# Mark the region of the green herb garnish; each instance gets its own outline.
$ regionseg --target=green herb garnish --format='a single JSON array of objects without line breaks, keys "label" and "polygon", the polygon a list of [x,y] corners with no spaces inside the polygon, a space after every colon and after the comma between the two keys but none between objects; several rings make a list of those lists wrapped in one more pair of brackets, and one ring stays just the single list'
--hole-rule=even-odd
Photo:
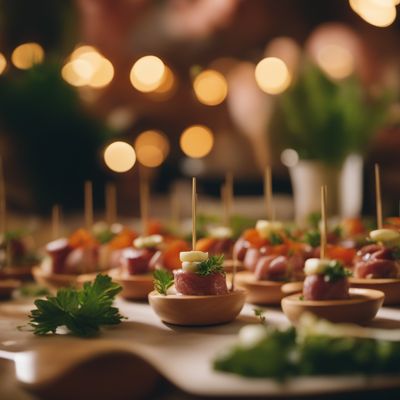
[{"label": "green herb garnish", "polygon": [[37,309],[32,310],[29,316],[30,320],[30,324],[33,328],[34,335],[44,335],[50,333],[55,333],[58,327],[65,326],[72,334],[77,336],[88,337],[96,335],[99,331],[101,326],[106,325],[115,325],[120,323],[123,318],[120,314],[118,308],[111,306],[116,295],[122,290],[121,286],[113,282],[109,276],[98,274],[94,282],[85,282],[83,288],[79,290],[72,288],[64,288],[58,290],[56,296],[47,296],[46,300],[39,299],[34,302]]},{"label": "green herb garnish", "polygon": [[321,240],[320,233],[319,231],[311,230],[305,233],[303,238],[304,242],[308,244],[312,247],[315,248],[319,246]]},{"label": "green herb garnish", "polygon": [[324,272],[324,280],[328,282],[334,282],[338,280],[352,275],[351,271],[345,268],[344,267],[341,262],[340,262],[336,260],[332,260],[327,267]]},{"label": "green herb garnish", "polygon": [[266,320],[265,313],[266,311],[260,308],[253,308],[253,311],[255,315],[260,321],[261,324],[265,324]]},{"label": "green herb garnish", "polygon": [[211,274],[218,273],[225,274],[224,268],[223,267],[224,255],[220,255],[218,256],[212,256],[210,257],[206,260],[200,263],[199,263],[197,272],[196,273],[202,276],[206,276]]},{"label": "green herb garnish", "polygon": [[96,239],[98,240],[100,244],[105,244],[111,241],[116,235],[115,233],[114,233],[110,230],[104,230],[99,233],[95,235]]},{"label": "green herb garnish", "polygon": [[154,280],[154,287],[157,292],[164,295],[167,295],[167,290],[172,286],[174,282],[174,278],[172,273],[170,271],[163,269],[156,269],[153,274]]},{"label": "green herb garnish", "polygon": [[377,340],[370,338],[351,336],[347,333],[335,334],[336,326],[323,320],[326,329],[334,333],[313,331],[303,332],[299,329],[289,328],[285,330],[265,326],[265,337],[253,345],[237,345],[214,361],[214,369],[253,378],[273,378],[280,381],[296,376],[362,374],[369,375],[387,373],[392,374],[400,372],[400,341]]},{"label": "green herb garnish", "polygon": [[271,245],[279,245],[283,243],[283,239],[282,239],[281,235],[273,232],[274,233],[271,233],[269,237],[269,241]]}]

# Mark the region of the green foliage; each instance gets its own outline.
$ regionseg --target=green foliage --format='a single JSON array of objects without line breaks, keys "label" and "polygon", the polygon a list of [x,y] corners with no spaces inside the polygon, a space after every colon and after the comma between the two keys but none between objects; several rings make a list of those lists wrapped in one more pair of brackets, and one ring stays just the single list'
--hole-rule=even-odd
[{"label": "green foliage", "polygon": [[312,247],[315,248],[319,246],[320,246],[321,236],[320,237],[320,232],[317,230],[310,230],[306,232],[305,233],[303,239],[304,242],[308,244]]},{"label": "green foliage", "polygon": [[154,287],[156,291],[160,294],[167,295],[167,291],[174,283],[174,279],[173,275],[170,271],[163,269],[156,269],[153,274],[154,280]]},{"label": "green foliage", "polygon": [[345,268],[341,262],[335,260],[331,260],[329,264],[324,273],[324,280],[328,282],[334,282],[341,279],[352,275],[351,271]]},{"label": "green foliage", "polygon": [[218,256],[212,256],[198,265],[198,269],[196,273],[202,276],[207,276],[216,273],[226,274],[223,267],[224,255],[220,255]]},{"label": "green foliage", "polygon": [[281,235],[276,233],[271,233],[269,237],[269,241],[271,245],[279,245],[283,243],[283,239]]},{"label": "green foliage", "polygon": [[384,123],[386,119],[388,107],[392,96],[387,92],[372,100],[357,78],[353,76],[341,81],[335,82],[327,78],[320,69],[308,62],[304,64],[299,77],[292,87],[280,96],[277,113],[278,117],[277,125],[273,130],[279,132],[282,139],[281,146],[293,148],[298,152],[301,159],[320,160],[328,164],[339,164],[350,153],[364,153],[367,149],[371,138]]},{"label": "green foliage", "polygon": [[93,283],[86,282],[81,290],[77,290],[73,288],[65,288],[58,290],[56,296],[49,296],[44,300],[40,299],[35,301],[36,309],[32,310],[29,316],[30,320],[30,324],[33,328],[34,335],[44,335],[50,333],[55,333],[58,327],[64,326],[73,334],[77,336],[88,337],[96,335],[99,331],[101,326],[119,324],[123,318],[119,313],[119,309],[111,306],[115,297],[122,289],[120,285],[113,283],[110,277],[99,274]]},{"label": "green foliage", "polygon": [[261,324],[265,324],[266,320],[265,313],[266,311],[264,309],[260,308],[253,308],[254,315],[258,318]]},{"label": "green foliage", "polygon": [[215,360],[214,368],[218,370],[237,374],[249,377],[257,377],[274,378],[278,380],[283,380],[291,376],[302,375],[376,374],[400,372],[400,341],[394,342],[366,338],[346,337],[338,337],[319,334],[309,335],[302,341],[293,327],[283,331],[276,329],[266,328],[266,334],[264,339],[250,347],[246,346],[236,346],[227,354]]}]

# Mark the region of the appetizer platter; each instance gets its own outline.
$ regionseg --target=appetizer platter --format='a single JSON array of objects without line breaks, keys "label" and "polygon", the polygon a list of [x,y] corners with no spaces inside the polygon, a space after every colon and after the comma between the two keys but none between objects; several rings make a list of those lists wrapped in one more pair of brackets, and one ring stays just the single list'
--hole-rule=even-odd
[{"label": "appetizer platter", "polygon": [[173,271],[173,276],[168,277],[168,273],[160,271],[155,275],[156,290],[150,293],[148,297],[150,305],[162,321],[175,325],[194,326],[212,325],[226,323],[235,319],[243,307],[245,300],[245,292],[241,290],[236,290],[233,283],[229,291],[226,280],[226,276],[223,266],[223,255],[209,257],[208,253],[196,250],[196,203],[197,199],[196,178],[192,179],[192,251],[180,252],[180,260],[182,264],[182,268]]},{"label": "appetizer platter", "polygon": [[350,280],[351,286],[357,288],[366,288],[379,290],[385,293],[385,304],[390,305],[400,304],[400,231],[394,227],[385,228],[383,225],[382,206],[380,182],[380,172],[379,165],[375,164],[375,188],[376,194],[377,228],[369,233],[369,244],[361,248],[354,259],[354,276]]},{"label": "appetizer platter", "polygon": [[324,185],[321,189],[321,209],[322,213],[321,238],[321,258],[309,258],[305,263],[304,271],[306,276],[303,285],[303,290],[301,294],[297,293],[282,298],[282,310],[292,323],[297,323],[302,315],[307,312],[334,322],[347,322],[364,323],[373,319],[383,303],[384,293],[378,290],[349,288],[349,278],[351,271],[347,270],[340,261],[326,258],[327,232],[326,199],[328,189]]}]

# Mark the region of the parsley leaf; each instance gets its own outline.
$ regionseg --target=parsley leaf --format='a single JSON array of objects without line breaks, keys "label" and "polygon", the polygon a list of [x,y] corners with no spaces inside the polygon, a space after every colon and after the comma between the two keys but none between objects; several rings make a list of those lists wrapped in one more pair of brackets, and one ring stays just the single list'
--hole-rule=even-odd
[{"label": "parsley leaf", "polygon": [[172,273],[170,271],[163,269],[156,269],[153,274],[154,280],[154,287],[156,291],[160,294],[167,295],[167,290],[172,286],[174,282],[174,278]]},{"label": "parsley leaf", "polygon": [[225,274],[224,268],[223,267],[224,255],[220,255],[218,256],[212,256],[198,265],[198,269],[196,273],[202,276],[206,276],[211,274],[218,273]]},{"label": "parsley leaf", "polygon": [[254,315],[259,319],[261,324],[265,324],[266,320],[265,314],[265,310],[264,310],[261,308],[253,308]]},{"label": "parsley leaf", "polygon": [[283,243],[283,239],[282,239],[281,235],[280,235],[276,233],[271,233],[269,237],[269,241],[271,245],[279,245]]},{"label": "parsley leaf", "polygon": [[345,268],[344,267],[339,261],[333,260],[332,259],[324,272],[324,280],[327,282],[334,282],[338,280],[352,275],[351,271]]},{"label": "parsley leaf", "polygon": [[30,321],[29,325],[33,327],[34,334],[39,335],[44,335],[50,333],[56,333],[57,328],[65,325],[71,333],[78,336],[87,337],[96,335],[99,331],[101,325],[112,325],[119,324],[123,318],[120,314],[118,308],[112,307],[112,304],[115,297],[122,289],[120,285],[113,283],[110,277],[99,274],[93,283],[89,282],[84,283],[83,289],[79,290],[72,288],[64,288],[58,290],[56,296],[47,296],[46,300],[40,299],[36,300],[34,304],[37,308],[31,311],[29,315]]},{"label": "parsley leaf", "polygon": [[310,230],[305,233],[303,238],[304,242],[308,244],[312,247],[315,248],[319,246],[321,238],[320,237],[320,232],[315,230]]}]

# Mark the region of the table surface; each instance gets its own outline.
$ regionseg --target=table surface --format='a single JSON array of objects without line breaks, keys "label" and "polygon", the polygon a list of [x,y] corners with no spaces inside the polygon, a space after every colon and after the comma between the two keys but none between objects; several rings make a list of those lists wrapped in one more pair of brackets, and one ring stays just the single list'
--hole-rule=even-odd
[{"label": "table surface", "polygon": [[[37,337],[25,329],[17,328],[27,323],[27,316],[32,307],[32,300],[22,299],[15,299],[0,303],[0,391],[4,394],[10,393],[10,398],[25,400],[33,397],[18,387],[17,382],[32,390],[42,387],[48,387],[62,379],[70,371],[99,355],[123,353],[136,355],[154,368],[163,377],[179,389],[180,396],[185,396],[183,392],[198,396],[235,396],[266,395],[284,397],[322,393],[333,393],[346,390],[370,390],[393,386],[393,380],[369,379],[358,377],[334,378],[301,378],[282,385],[269,379],[253,380],[213,371],[211,363],[215,355],[234,344],[240,328],[249,323],[260,323],[254,314],[252,305],[247,304],[236,321],[225,325],[200,328],[189,328],[169,326],[161,322],[147,303],[129,302],[118,298],[116,304],[127,319],[119,326],[104,329],[99,337],[94,339],[81,339],[67,335],[52,335],[44,337]],[[377,317],[370,325],[387,329],[400,329],[400,308],[381,308]],[[284,326],[289,323],[279,308],[266,308],[267,324]],[[110,373],[119,368],[118,360],[106,361]],[[16,366],[16,379],[12,378],[11,366],[13,361]]]}]

